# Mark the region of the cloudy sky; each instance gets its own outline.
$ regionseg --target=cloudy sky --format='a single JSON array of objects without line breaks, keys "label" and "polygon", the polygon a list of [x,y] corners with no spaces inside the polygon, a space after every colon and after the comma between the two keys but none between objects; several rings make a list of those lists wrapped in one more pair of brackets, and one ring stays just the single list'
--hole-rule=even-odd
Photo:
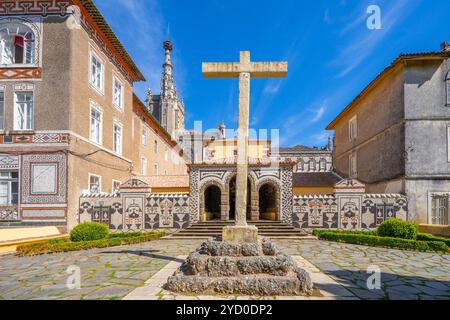
[{"label": "cloudy sky", "polygon": [[[144,100],[147,86],[158,94],[163,58],[162,42],[167,38],[174,42],[173,60],[177,85],[186,107],[186,128],[192,128],[195,121],[202,120],[204,129],[215,127],[222,121],[231,129],[237,126],[237,100],[238,84],[236,79],[202,79],[201,63],[205,61],[238,61],[240,50],[250,50],[252,61],[288,61],[288,75],[286,79],[255,79],[251,81],[250,124],[253,129],[280,129],[280,143],[285,146],[300,144],[315,146],[325,145],[330,132],[325,131],[326,125],[381,71],[402,52],[437,51],[441,42],[450,40],[450,29],[448,25],[448,14],[450,10],[450,1],[446,0],[318,0],[312,1],[280,0],[94,0],[96,4],[144,74],[148,82],[135,84],[135,92]],[[381,10],[381,29],[370,30],[367,26],[369,5],[377,5]]]}]

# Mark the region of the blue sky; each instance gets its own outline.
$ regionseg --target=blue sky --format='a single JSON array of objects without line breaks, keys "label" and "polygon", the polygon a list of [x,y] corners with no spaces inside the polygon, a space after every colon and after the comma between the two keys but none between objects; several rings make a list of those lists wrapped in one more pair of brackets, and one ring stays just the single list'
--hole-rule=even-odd
[{"label": "blue sky", "polygon": [[[194,121],[202,120],[204,129],[215,127],[223,120],[229,129],[237,127],[237,79],[203,79],[201,72],[201,63],[205,61],[238,61],[240,50],[250,50],[252,61],[287,61],[289,65],[287,79],[255,79],[251,81],[250,126],[256,129],[280,129],[280,144],[285,146],[300,144],[315,146],[325,145],[330,132],[325,131],[325,126],[382,70],[402,52],[438,51],[440,42],[450,41],[450,29],[448,23],[450,1],[446,0],[362,0],[317,0],[313,1],[283,0],[111,0],[105,1],[95,0],[96,4],[144,74],[148,82],[135,84],[135,92],[144,100],[146,87],[158,93],[163,60],[162,41],[168,38],[174,42],[173,60],[175,71],[175,81],[186,106],[186,128],[192,128]],[[378,5],[381,9],[382,30],[369,30],[366,25],[368,5]]]}]

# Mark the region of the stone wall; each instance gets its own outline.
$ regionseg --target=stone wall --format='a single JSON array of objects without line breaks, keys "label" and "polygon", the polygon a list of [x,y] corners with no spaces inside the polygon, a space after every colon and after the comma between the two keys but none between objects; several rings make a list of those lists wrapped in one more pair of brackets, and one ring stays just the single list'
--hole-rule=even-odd
[{"label": "stone wall", "polygon": [[293,217],[293,225],[298,228],[319,228],[342,229],[370,229],[378,227],[382,222],[389,218],[398,218],[403,220],[407,220],[407,201],[406,196],[398,194],[359,194],[353,193],[352,195],[346,194],[321,195],[317,196],[294,196],[293,207],[294,212]]},{"label": "stone wall", "polygon": [[189,224],[189,196],[184,194],[153,194],[142,181],[133,179],[123,185],[119,194],[84,194],[80,197],[79,216],[79,222],[93,221],[108,224],[112,231],[131,231],[148,230],[164,228],[186,228]]}]

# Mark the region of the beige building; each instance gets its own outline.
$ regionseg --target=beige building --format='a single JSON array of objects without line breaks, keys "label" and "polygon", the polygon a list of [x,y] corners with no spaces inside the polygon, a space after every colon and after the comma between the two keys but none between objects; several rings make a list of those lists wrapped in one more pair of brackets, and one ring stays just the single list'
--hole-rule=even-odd
[{"label": "beige building", "polygon": [[[175,149],[176,144],[165,130],[158,124],[146,107],[133,93],[133,82],[146,80],[91,0],[52,1],[45,7],[40,0],[29,1],[15,0],[13,7],[0,4],[0,222],[66,225],[70,228],[78,223],[79,198],[82,192],[112,192],[132,176],[155,175],[186,175],[186,168],[181,152]],[[30,6],[21,6],[20,2],[28,2]]]}]

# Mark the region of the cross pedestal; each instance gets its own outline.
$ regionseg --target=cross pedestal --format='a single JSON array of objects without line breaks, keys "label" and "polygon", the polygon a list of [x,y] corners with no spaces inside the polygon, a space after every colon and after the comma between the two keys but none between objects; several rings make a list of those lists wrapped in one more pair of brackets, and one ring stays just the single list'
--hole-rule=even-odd
[{"label": "cross pedestal", "polygon": [[248,155],[249,106],[250,98],[250,78],[268,78],[285,77],[287,73],[287,62],[250,62],[250,51],[240,51],[240,61],[231,63],[202,63],[203,76],[207,78],[239,78],[239,94],[238,117],[237,165],[236,188],[236,226],[224,227],[222,236],[223,241],[236,242],[256,242],[258,233],[256,226],[249,226],[246,221],[247,199]]}]

